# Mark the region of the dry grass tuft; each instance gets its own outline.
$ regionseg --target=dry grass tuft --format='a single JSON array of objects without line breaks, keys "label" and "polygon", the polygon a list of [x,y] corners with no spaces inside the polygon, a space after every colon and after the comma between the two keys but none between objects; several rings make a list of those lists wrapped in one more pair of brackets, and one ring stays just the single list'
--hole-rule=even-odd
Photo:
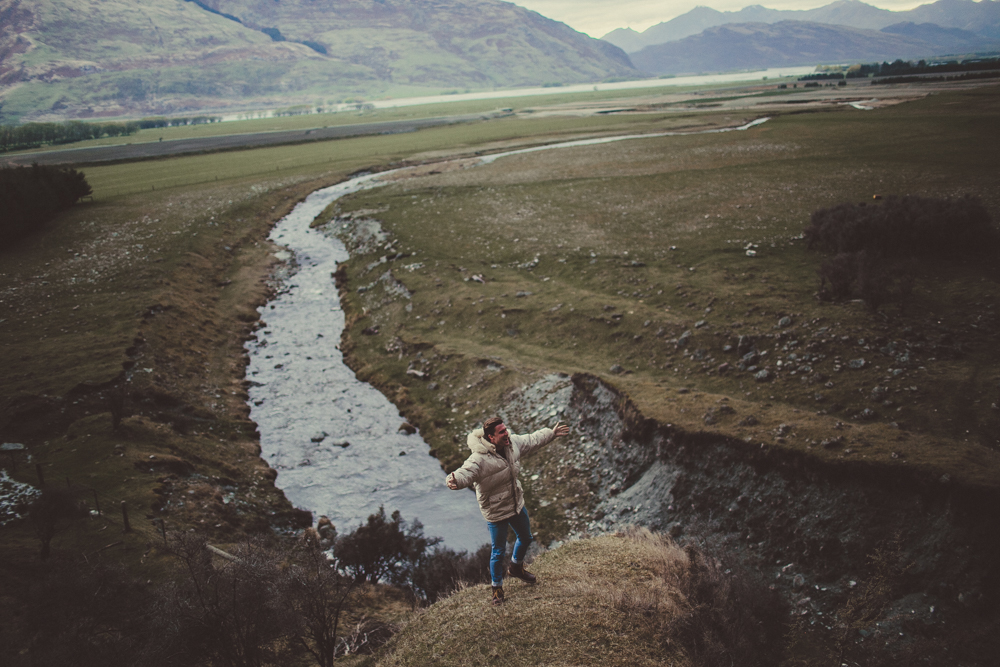
[{"label": "dry grass tuft", "polygon": [[614,535],[571,542],[540,556],[532,566],[540,581],[534,588],[516,582],[507,584],[507,603],[499,609],[489,606],[489,586],[465,588],[414,617],[410,624],[391,642],[377,664],[384,666],[424,664],[567,665],[770,665],[779,662],[787,611],[755,577],[738,568],[726,568],[696,548],[682,548],[667,537],[639,527]]}]

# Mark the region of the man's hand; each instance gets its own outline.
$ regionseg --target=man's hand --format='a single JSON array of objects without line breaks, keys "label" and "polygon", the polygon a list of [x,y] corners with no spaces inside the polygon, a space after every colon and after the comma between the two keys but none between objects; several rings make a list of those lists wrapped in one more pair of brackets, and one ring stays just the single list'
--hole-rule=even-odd
[{"label": "man's hand", "polygon": [[447,476],[446,481],[448,488],[452,490],[458,490],[459,488],[456,482],[454,477],[454,473],[452,473]]},{"label": "man's hand", "polygon": [[563,424],[560,420],[554,428],[556,438],[557,437],[568,435],[570,431],[569,425]]}]

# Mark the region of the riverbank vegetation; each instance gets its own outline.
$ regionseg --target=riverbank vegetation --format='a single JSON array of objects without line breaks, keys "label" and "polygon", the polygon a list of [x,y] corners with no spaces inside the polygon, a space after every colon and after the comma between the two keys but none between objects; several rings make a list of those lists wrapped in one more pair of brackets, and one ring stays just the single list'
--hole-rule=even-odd
[{"label": "riverbank vegetation", "polygon": [[[307,193],[363,169],[420,163],[405,180],[350,198],[317,222],[378,219],[394,248],[351,258],[340,275],[350,327],[341,345],[361,377],[375,383],[416,423],[446,468],[462,462],[464,434],[484,416],[502,409],[510,391],[549,371],[589,372],[626,391],[646,416],[687,430],[717,433],[756,446],[783,448],[829,462],[869,466],[944,484],[991,490],[1000,483],[996,424],[995,278],[961,265],[919,267],[909,310],[887,306],[874,315],[862,304],[820,302],[819,254],[806,249],[802,234],[814,210],[891,194],[952,198],[973,194],[997,220],[996,155],[984,141],[998,120],[997,88],[976,88],[868,113],[840,107],[822,113],[783,115],[747,132],[672,137],[513,156],[474,168],[474,154],[610,133],[733,126],[751,119],[736,113],[612,115],[592,118],[512,119],[408,134],[86,168],[96,199],[59,214],[45,231],[0,252],[0,309],[6,365],[0,384],[3,441],[25,443],[27,451],[2,460],[19,482],[68,485],[98,516],[75,523],[52,538],[49,562],[123,563],[134,577],[158,585],[174,577],[160,531],[195,529],[222,548],[259,532],[298,533],[314,518],[293,508],[273,486],[275,473],[262,460],[246,404],[244,343],[273,287],[267,277],[276,263],[266,232]],[[546,477],[545,489],[531,490],[530,476],[559,469],[545,451],[525,469],[528,500],[542,543],[579,529],[565,503],[587,510],[572,481]],[[3,526],[1,583],[5,592],[37,575],[38,538],[26,520]],[[411,300],[391,300],[374,281],[387,270],[411,292]],[[2,644],[18,652],[26,641],[4,622]],[[134,531],[109,520],[125,500]],[[7,621],[18,605],[5,605]]]},{"label": "riverbank vegetation", "polygon": [[[419,522],[402,521],[397,510],[388,521],[382,508],[364,524],[340,536],[326,519],[297,539],[260,532],[219,548],[204,533],[160,528],[158,534],[136,527],[147,539],[145,555],[158,560],[162,580],[156,584],[114,559],[99,558],[100,550],[85,558],[47,557],[48,543],[55,531],[38,531],[44,558],[19,564],[26,576],[6,582],[5,594],[24,602],[17,613],[4,612],[5,633],[18,638],[30,659],[3,649],[4,664],[142,665],[148,667],[209,664],[236,667],[277,664],[330,666],[337,658],[369,654],[392,636],[409,610],[428,605],[463,586],[487,583],[488,547],[474,554],[455,553],[423,535]],[[78,531],[101,531],[118,525],[114,514],[88,517],[71,490],[49,487],[30,505],[30,522],[37,528],[58,517],[62,532],[75,522]]]}]

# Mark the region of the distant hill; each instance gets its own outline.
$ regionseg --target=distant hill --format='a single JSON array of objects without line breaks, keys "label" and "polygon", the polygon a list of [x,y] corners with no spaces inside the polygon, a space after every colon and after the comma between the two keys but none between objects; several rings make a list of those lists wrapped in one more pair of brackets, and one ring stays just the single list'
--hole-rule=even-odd
[{"label": "distant hill", "polygon": [[933,55],[938,52],[937,46],[910,35],[799,21],[783,21],[775,24],[759,23],[728,24],[709,28],[699,34],[663,44],[647,47],[632,55],[632,60],[640,69],[656,74],[672,74],[828,63],[889,60]]},{"label": "distant hill", "polygon": [[957,28],[992,38],[1000,37],[1000,0],[942,0],[907,11],[891,11],[874,7],[858,0],[837,0],[831,4],[811,10],[777,10],[755,5],[733,12],[723,12],[701,6],[668,21],[654,25],[641,33],[630,29],[618,29],[607,34],[602,39],[618,46],[630,54],[649,46],[677,40],[697,34],[710,27],[734,23],[775,23],[783,21],[800,21],[831,24],[874,30],[905,22],[920,24],[932,23],[945,28]]},{"label": "distant hill", "polygon": [[107,0],[82,5],[78,0],[0,0],[0,120],[173,113],[268,105],[321,104],[389,95],[437,94],[452,89],[505,87],[595,81],[638,74],[621,49],[520,7],[500,0],[438,0],[432,3],[395,0]]},{"label": "distant hill", "polygon": [[982,35],[957,28],[944,28],[932,23],[917,24],[912,22],[904,22],[882,28],[881,32],[893,34],[923,41],[934,46],[936,54],[951,53],[965,53],[982,48],[987,40]]}]

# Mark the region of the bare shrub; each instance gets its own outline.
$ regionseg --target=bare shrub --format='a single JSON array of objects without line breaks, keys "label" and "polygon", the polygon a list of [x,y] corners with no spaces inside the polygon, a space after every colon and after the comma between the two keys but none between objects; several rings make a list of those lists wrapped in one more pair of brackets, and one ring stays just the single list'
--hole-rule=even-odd
[{"label": "bare shrub", "polygon": [[221,667],[257,667],[274,662],[283,651],[283,639],[293,633],[296,619],[285,589],[279,582],[280,552],[270,548],[261,538],[250,538],[236,546],[231,560],[214,556],[207,550],[204,538],[190,533],[172,536],[170,545],[174,554],[182,561],[188,577],[168,588],[165,598],[165,615],[175,627],[181,642],[180,650],[192,664],[198,664],[207,657],[212,664]]},{"label": "bare shrub", "polygon": [[79,504],[70,491],[51,487],[43,488],[41,494],[29,505],[28,518],[40,542],[40,557],[43,561],[49,557],[51,542],[56,535],[67,529],[74,520],[86,515],[86,509]]},{"label": "bare shrub", "polygon": [[860,631],[873,629],[877,620],[883,617],[894,598],[904,576],[913,567],[912,563],[905,563],[902,557],[902,547],[899,534],[882,543],[868,556],[869,570],[868,576],[860,582],[857,588],[836,612],[836,628],[835,657],[839,665],[846,659],[849,652],[867,654],[854,657],[871,660],[871,641],[866,648],[856,644],[854,640]]},{"label": "bare shrub", "polygon": [[337,655],[347,655],[370,654],[386,643],[396,632],[398,628],[394,625],[366,617],[362,617],[351,630],[340,642],[338,646]]},{"label": "bare shrub", "polygon": [[486,583],[490,581],[489,564],[491,549],[489,544],[484,544],[475,553],[459,552],[438,546],[420,558],[413,571],[411,585],[415,596],[422,604],[432,604],[442,598],[446,597],[464,585]]},{"label": "bare shrub", "polygon": [[294,554],[296,560],[283,572],[283,584],[296,611],[298,623],[293,634],[297,644],[312,656],[319,667],[330,667],[343,647],[337,647],[345,639],[340,637],[340,626],[344,615],[352,606],[357,579],[338,571],[335,560],[330,559],[317,541],[306,540]]}]

